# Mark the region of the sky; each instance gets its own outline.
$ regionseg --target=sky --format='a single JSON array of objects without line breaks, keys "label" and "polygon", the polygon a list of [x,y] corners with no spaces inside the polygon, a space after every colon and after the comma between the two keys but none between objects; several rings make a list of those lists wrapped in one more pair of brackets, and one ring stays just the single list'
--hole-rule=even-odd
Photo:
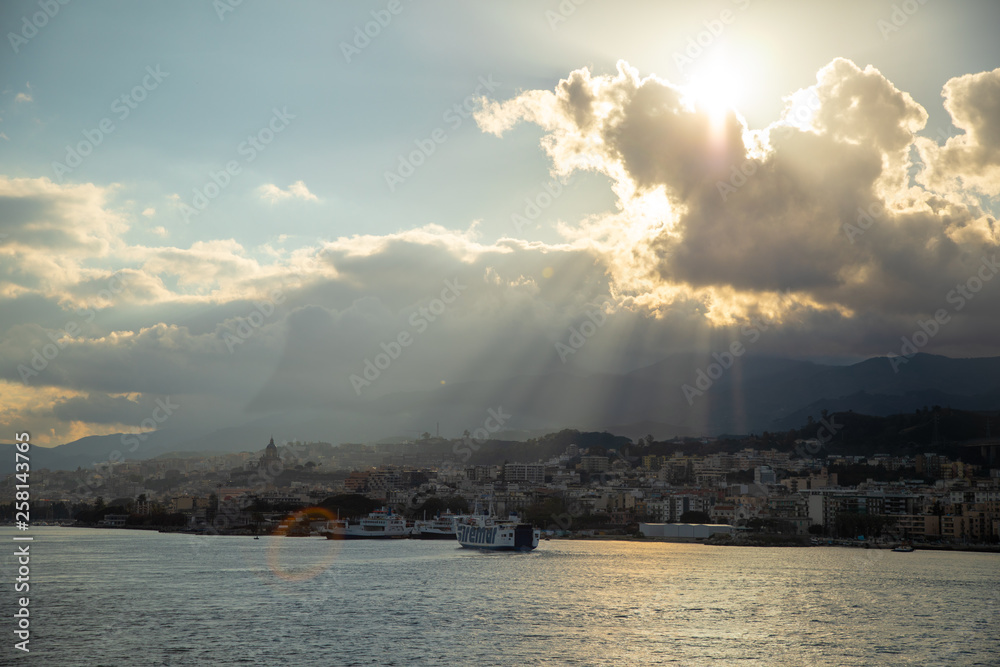
[{"label": "sky", "polygon": [[0,367],[0,423],[5,431],[31,430],[36,445],[59,445],[81,437],[175,426],[204,434],[303,403],[352,415],[369,399],[521,375],[623,373],[679,353],[725,350],[756,322],[770,325],[750,352],[840,363],[918,351],[960,357],[1000,355],[997,201],[1000,189],[1000,6],[992,2],[596,2],[311,2],[36,2],[0,5]]}]

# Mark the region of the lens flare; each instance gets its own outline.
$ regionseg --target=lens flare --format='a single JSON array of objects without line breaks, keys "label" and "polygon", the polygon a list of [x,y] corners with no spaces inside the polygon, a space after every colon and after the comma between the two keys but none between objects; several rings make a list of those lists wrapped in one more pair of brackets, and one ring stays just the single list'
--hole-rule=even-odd
[{"label": "lens flare", "polygon": [[[295,540],[288,542],[283,539],[270,539],[267,550],[267,561],[268,569],[279,578],[287,581],[300,582],[314,578],[328,569],[333,563],[339,550],[339,545],[332,541],[329,549],[325,550],[322,559],[314,565],[303,569],[293,568],[286,568],[281,561],[281,555],[282,547],[286,544],[294,548]],[[303,518],[318,515],[330,520],[337,518],[328,510],[320,507],[310,507],[298,511],[286,517],[274,532],[274,537],[286,537],[291,529]]]}]

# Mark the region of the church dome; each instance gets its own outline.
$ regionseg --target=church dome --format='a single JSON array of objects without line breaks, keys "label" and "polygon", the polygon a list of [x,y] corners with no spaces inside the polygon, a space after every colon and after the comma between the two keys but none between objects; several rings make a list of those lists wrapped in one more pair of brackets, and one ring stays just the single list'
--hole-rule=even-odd
[{"label": "church dome", "polygon": [[266,446],[264,454],[261,458],[261,462],[276,460],[280,459],[277,448],[274,442],[273,437],[271,437],[269,444]]}]

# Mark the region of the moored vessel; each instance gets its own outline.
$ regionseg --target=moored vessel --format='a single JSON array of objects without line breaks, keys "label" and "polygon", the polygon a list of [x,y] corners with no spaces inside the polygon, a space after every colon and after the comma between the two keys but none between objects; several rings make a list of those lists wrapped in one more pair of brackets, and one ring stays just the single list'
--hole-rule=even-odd
[{"label": "moored vessel", "polygon": [[426,520],[418,520],[414,524],[412,537],[419,539],[426,539],[430,540],[445,539],[451,540],[456,538],[456,526],[455,522],[458,516],[449,511],[445,511],[432,519]]},{"label": "moored vessel", "polygon": [[346,519],[336,519],[328,521],[323,533],[327,539],[383,539],[404,538],[409,536],[412,530],[401,515],[394,514],[390,508],[383,507],[357,522],[353,523]]}]

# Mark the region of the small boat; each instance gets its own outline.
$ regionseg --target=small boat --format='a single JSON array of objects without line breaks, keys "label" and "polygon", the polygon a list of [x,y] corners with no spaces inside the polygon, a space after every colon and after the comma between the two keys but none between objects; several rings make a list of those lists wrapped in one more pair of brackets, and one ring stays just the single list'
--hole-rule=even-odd
[{"label": "small boat", "polygon": [[894,552],[903,553],[909,553],[915,551],[911,545],[907,544],[901,544],[891,550]]}]

